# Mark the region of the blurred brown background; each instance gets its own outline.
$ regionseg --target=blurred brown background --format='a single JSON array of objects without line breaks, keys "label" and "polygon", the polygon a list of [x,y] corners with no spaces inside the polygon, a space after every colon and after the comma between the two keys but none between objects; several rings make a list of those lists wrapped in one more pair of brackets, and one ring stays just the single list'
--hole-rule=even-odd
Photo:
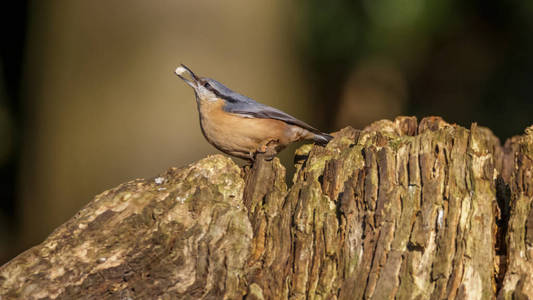
[{"label": "blurred brown background", "polygon": [[[201,136],[192,90],[171,73],[180,62],[186,64],[199,74],[217,79],[231,88],[266,104],[277,107],[325,131],[333,131],[349,125],[360,128],[375,120],[403,114],[419,116],[440,115],[450,122],[468,125],[474,121],[491,128],[502,139],[518,134],[533,121],[533,1],[423,1],[419,0],[343,1],[212,1],[67,1],[18,1],[3,9],[0,81],[0,264],[43,239],[56,227],[69,218],[96,194],[130,179],[153,176],[172,166],[183,166],[216,151]],[[282,161],[290,169],[294,146],[283,153]]]}]

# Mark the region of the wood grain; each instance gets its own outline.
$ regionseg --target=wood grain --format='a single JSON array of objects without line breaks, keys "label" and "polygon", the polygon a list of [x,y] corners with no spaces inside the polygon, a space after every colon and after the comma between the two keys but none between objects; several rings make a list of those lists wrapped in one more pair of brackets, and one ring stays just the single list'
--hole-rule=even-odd
[{"label": "wood grain", "polygon": [[42,243],[23,253],[0,268],[0,299],[405,299],[533,299],[533,128],[501,145],[491,131],[473,124],[469,129],[447,123],[437,116],[418,121],[412,117],[399,117],[394,120],[377,121],[361,131],[347,127],[333,134],[335,138],[325,147],[306,145],[297,150],[295,160],[297,171],[290,186],[286,185],[284,168],[277,159],[270,161],[259,159],[254,165],[240,169],[231,159],[220,155],[211,156],[181,169],[172,169],[152,179],[132,181],[100,194],[75,216],[57,229]]}]

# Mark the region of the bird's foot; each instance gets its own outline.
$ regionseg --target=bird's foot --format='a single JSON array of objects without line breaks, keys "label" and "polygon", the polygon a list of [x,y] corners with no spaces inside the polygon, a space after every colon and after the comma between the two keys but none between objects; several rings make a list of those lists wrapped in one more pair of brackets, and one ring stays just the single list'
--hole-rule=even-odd
[{"label": "bird's foot", "polygon": [[263,157],[268,161],[272,160],[277,154],[278,153],[277,149],[276,149],[279,143],[279,140],[275,139],[267,139],[259,144],[259,145],[256,152],[255,151],[255,155],[256,157],[258,153],[264,154]]}]

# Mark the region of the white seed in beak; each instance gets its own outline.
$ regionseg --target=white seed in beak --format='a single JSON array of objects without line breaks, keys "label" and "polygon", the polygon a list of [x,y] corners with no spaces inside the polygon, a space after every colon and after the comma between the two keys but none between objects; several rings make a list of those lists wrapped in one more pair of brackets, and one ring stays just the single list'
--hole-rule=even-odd
[{"label": "white seed in beak", "polygon": [[183,75],[181,74],[186,73],[188,74],[187,70],[184,67],[180,66],[176,68],[175,73],[177,75]]}]

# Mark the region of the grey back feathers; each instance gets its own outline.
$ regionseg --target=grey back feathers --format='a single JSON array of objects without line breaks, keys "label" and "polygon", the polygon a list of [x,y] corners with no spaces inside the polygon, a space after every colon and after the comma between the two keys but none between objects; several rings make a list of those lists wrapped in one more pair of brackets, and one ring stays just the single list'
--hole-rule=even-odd
[{"label": "grey back feathers", "polygon": [[219,97],[227,101],[223,109],[227,112],[230,113],[242,115],[246,117],[257,118],[274,119],[278,120],[307,129],[311,132],[316,134],[314,141],[324,145],[331,140],[332,136],[323,133],[304,122],[299,120],[284,112],[269,106],[259,103],[252,99],[233,91],[214,79],[204,78],[205,81],[209,83],[210,87],[209,89],[215,93]]}]

